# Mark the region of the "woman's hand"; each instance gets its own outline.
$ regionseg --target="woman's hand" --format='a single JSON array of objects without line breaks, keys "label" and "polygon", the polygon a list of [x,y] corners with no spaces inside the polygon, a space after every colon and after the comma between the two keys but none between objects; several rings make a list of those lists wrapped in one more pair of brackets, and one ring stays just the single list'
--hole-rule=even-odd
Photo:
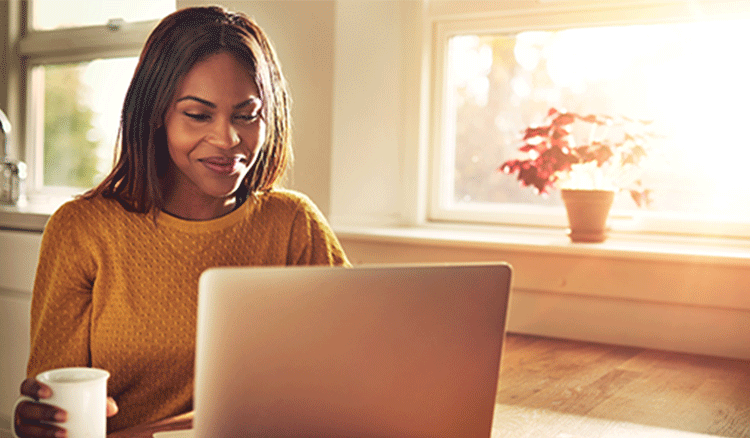
[{"label": "woman's hand", "polygon": [[[52,396],[51,388],[33,378],[27,378],[21,385],[21,394],[36,400],[36,402],[27,400],[18,403],[14,413],[14,422],[13,426],[18,437],[63,437],[67,436],[65,429],[49,422],[63,423],[67,418],[67,413],[63,410],[52,405],[40,402]],[[107,417],[115,415],[118,411],[117,405],[113,398],[107,397]]]},{"label": "woman's hand", "polygon": [[[14,414],[14,426],[15,434],[19,437],[62,437],[66,436],[66,431],[61,427],[45,422],[64,422],[67,417],[67,413],[63,410],[51,405],[44,403],[25,400],[17,404]],[[51,397],[52,393],[51,389],[46,385],[32,378],[27,378],[21,385],[21,394],[38,401]]]}]

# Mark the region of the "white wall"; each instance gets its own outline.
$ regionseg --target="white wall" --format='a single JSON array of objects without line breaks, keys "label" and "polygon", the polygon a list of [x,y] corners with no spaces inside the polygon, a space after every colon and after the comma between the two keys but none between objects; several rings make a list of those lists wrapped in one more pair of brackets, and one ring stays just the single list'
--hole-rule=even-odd
[{"label": "white wall", "polygon": [[405,104],[405,55],[420,42],[406,38],[403,2],[339,1],[336,8],[336,36],[331,187],[331,222],[349,222],[358,223],[398,221],[401,213],[400,204],[405,190],[403,178],[409,174],[403,167],[402,153],[417,145],[407,143],[403,123],[409,108]]}]

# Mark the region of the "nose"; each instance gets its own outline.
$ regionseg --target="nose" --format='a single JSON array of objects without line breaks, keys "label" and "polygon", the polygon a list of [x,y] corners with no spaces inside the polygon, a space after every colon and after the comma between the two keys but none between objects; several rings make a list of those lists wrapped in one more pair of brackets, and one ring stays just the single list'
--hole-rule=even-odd
[{"label": "nose", "polygon": [[241,140],[237,128],[228,120],[218,120],[213,124],[212,128],[207,137],[207,141],[214,146],[229,149],[239,144]]}]

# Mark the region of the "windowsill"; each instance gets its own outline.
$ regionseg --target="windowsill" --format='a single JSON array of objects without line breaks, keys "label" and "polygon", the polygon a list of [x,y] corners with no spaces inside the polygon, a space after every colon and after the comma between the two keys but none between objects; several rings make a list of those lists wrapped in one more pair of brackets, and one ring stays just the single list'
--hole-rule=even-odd
[{"label": "windowsill", "polygon": [[750,266],[750,240],[724,238],[614,233],[603,243],[571,243],[564,229],[525,227],[464,225],[440,223],[428,223],[420,226],[372,226],[342,225],[334,226],[334,230],[340,239],[372,242],[414,244],[458,248],[475,248],[501,251],[586,256],[596,257],[742,266]]},{"label": "windowsill", "polygon": [[[377,242],[410,243],[431,246],[462,248],[475,248],[516,252],[528,252],[565,255],[580,255],[611,258],[750,266],[750,240],[724,238],[614,233],[604,243],[571,243],[563,229],[528,227],[461,225],[435,222],[416,226],[333,225],[339,239]],[[0,204],[0,229],[41,232],[52,213],[72,197],[66,196],[35,197],[32,201],[22,202],[15,206]]]}]

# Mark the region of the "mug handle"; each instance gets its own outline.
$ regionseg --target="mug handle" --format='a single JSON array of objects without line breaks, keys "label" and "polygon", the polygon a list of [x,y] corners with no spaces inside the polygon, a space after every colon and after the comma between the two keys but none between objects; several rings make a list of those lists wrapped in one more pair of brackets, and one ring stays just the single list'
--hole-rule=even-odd
[{"label": "mug handle", "polygon": [[20,396],[13,405],[11,422],[10,429],[11,434],[13,438],[20,438],[16,433],[16,410],[18,405],[22,402],[26,401],[37,402],[37,400],[27,396]]}]

